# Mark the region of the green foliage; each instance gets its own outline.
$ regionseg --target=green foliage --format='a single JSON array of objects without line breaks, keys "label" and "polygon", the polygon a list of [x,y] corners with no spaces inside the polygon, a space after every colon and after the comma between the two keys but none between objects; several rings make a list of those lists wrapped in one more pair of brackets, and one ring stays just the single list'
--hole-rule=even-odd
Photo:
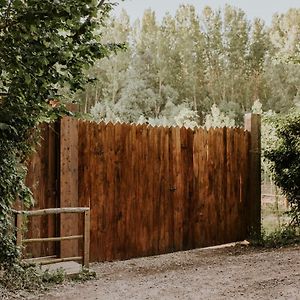
[{"label": "green foliage", "polygon": [[32,264],[15,264],[10,268],[5,270],[0,276],[0,290],[4,289],[8,292],[34,292],[43,290],[47,290],[50,286],[61,284],[66,281],[85,282],[91,280],[96,279],[96,272],[90,270],[86,268],[82,268],[81,272],[72,276],[68,277],[64,269],[62,268],[52,271],[46,270],[42,271],[39,266]]},{"label": "green foliage", "polygon": [[41,289],[45,289],[51,285],[57,284],[61,284],[65,279],[65,273],[63,269],[56,270],[55,272],[50,272],[48,271],[42,272],[34,265],[21,265],[15,264],[10,268],[5,270],[3,274],[0,279],[0,288],[2,287],[10,291],[24,290],[29,291],[35,291]]},{"label": "green foliage", "polygon": [[265,158],[265,154],[269,150],[273,149],[277,146],[278,138],[276,132],[276,125],[280,116],[272,111],[268,111],[261,114],[261,140],[262,158],[261,162],[263,179],[264,183],[268,183],[270,181],[274,182],[273,181],[273,174],[271,168],[271,162],[267,159]]},{"label": "green foliage", "polygon": [[35,268],[36,267],[29,267],[25,268],[19,265],[15,265],[9,269],[6,269],[0,280],[0,286],[5,287],[6,289],[11,291],[16,290],[28,290],[32,291],[37,289],[41,287],[42,281],[40,276],[37,272]]},{"label": "green foliage", "polygon": [[222,113],[218,107],[214,104],[211,109],[211,113],[206,115],[205,120],[205,127],[207,128],[226,127],[233,127],[235,126],[235,122],[234,119],[231,119],[223,113]]},{"label": "green foliage", "polygon": [[83,267],[80,273],[76,275],[71,277],[72,281],[86,282],[87,281],[91,280],[96,279],[97,276],[95,271],[90,271],[92,270]]},{"label": "green foliage", "polygon": [[[99,31],[113,6],[110,1],[85,0],[42,0],[5,0],[0,2],[0,35],[1,39],[0,50],[0,182],[0,265],[12,265],[17,257],[18,252],[14,246],[14,230],[11,225],[11,207],[16,199],[22,200],[27,207],[32,204],[32,194],[24,184],[26,169],[24,164],[37,139],[36,127],[41,121],[50,120],[65,112],[63,94],[67,92],[70,96],[76,91],[82,88],[92,79],[85,75],[85,70],[92,65],[96,59],[104,58],[121,47],[120,45],[101,43]],[[60,99],[61,106],[56,107],[50,106],[51,102]]]},{"label": "green foliage", "polygon": [[[277,113],[286,113],[292,108],[300,104],[300,65],[292,64],[300,54],[299,38],[300,18],[299,9],[292,9],[285,14],[274,17],[273,23],[268,28],[260,18],[250,22],[243,11],[228,5],[222,10],[214,10],[209,7],[198,13],[194,6],[180,5],[174,17],[166,13],[162,22],[158,22],[153,11],[145,10],[144,17],[131,25],[128,16],[124,10],[119,17],[111,19],[110,26],[103,31],[104,41],[127,43],[127,51],[121,52],[99,62],[89,73],[97,78],[80,97],[83,104],[82,110],[88,113],[96,103],[100,103],[96,110],[101,111],[101,119],[130,122],[168,119],[166,106],[172,103],[174,108],[184,105],[193,111],[197,116],[198,125],[204,125],[206,115],[210,113],[213,104],[217,105],[221,112],[234,119],[236,124],[242,125],[244,113],[250,111],[254,102],[259,98],[264,111],[272,110]],[[293,56],[294,60],[284,59]]]},{"label": "green foliage", "polygon": [[292,245],[300,244],[300,235],[299,228],[298,228],[291,226],[282,226],[280,227],[274,231],[268,234],[264,233],[263,231],[259,240],[253,241],[252,245],[256,246],[260,246],[268,248],[276,248],[285,246]]},{"label": "green foliage", "polygon": [[291,207],[292,222],[300,227],[300,113],[292,113],[280,119],[276,124],[276,132],[278,139],[274,147],[265,151],[264,155],[271,163],[271,169],[273,173],[275,183],[279,186],[286,197]]},{"label": "green foliage", "polygon": [[40,277],[43,284],[51,285],[54,284],[60,284],[64,282],[66,275],[64,269],[60,268],[60,269],[53,271],[46,270],[46,271],[41,273]]},{"label": "green foliage", "polygon": [[299,37],[300,29],[299,25],[300,15],[300,9],[290,9],[285,14],[277,15],[279,14],[274,15],[271,30],[270,35],[275,53],[275,58],[277,62],[281,62],[295,64],[299,64],[300,60],[300,42]]}]

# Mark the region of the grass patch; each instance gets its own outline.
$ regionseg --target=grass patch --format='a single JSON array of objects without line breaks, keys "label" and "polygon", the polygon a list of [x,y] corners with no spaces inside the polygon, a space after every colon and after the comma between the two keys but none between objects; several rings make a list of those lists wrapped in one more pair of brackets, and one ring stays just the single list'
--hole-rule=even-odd
[{"label": "grass patch", "polygon": [[5,289],[11,291],[21,290],[30,291],[42,290],[54,284],[61,284],[65,279],[65,275],[64,270],[60,269],[54,272],[40,272],[35,265],[15,265],[4,271],[0,279],[0,286]]},{"label": "grass patch", "polygon": [[[17,294],[15,293],[22,294],[22,292],[29,293],[42,292],[48,290],[52,286],[62,284],[66,281],[85,282],[96,278],[96,273],[85,268],[78,274],[74,276],[68,277],[63,269],[59,269],[54,271],[47,271],[42,272],[38,266],[32,264],[30,265],[26,264],[24,265],[15,265],[1,272],[0,277],[0,299],[2,299],[5,293],[9,295],[10,293]],[[11,299],[9,297],[4,299]]]},{"label": "grass patch", "polygon": [[284,225],[277,228],[273,231],[268,233],[267,232],[263,230],[260,238],[250,243],[254,246],[256,246],[268,248],[278,248],[286,246],[296,245],[300,244],[300,228],[290,226],[286,225]]},{"label": "grass patch", "polygon": [[278,205],[271,203],[273,204],[266,204],[262,205],[262,225],[263,229],[265,232],[265,234],[270,234],[275,231],[289,223],[291,219],[290,218],[288,214],[288,209],[283,205]]},{"label": "grass patch", "polygon": [[298,227],[289,225],[291,221],[291,219],[288,213],[289,211],[283,201],[279,201],[278,203],[263,203],[262,208],[262,233],[260,237],[255,240],[252,244],[256,246],[260,246],[268,248],[274,248],[297,244],[300,244],[300,228]]},{"label": "grass patch", "polygon": [[96,272],[90,270],[86,268],[82,268],[81,272],[78,274],[74,276],[71,277],[72,281],[86,282],[87,281],[91,280],[96,279]]}]

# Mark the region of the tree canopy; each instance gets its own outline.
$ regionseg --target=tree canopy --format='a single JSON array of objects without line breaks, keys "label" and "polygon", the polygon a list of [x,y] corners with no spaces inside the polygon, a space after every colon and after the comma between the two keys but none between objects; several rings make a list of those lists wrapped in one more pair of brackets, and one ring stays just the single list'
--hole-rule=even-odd
[{"label": "tree canopy", "polygon": [[103,40],[110,42],[125,42],[129,51],[119,53],[101,61],[92,69],[91,74],[96,75],[97,81],[86,89],[80,96],[85,111],[89,112],[97,101],[97,115],[93,109],[93,115],[96,119],[129,122],[137,122],[141,117],[148,121],[153,119],[160,120],[168,119],[168,115],[172,117],[178,108],[191,111],[195,114],[198,125],[204,125],[206,115],[210,112],[213,105],[217,105],[221,112],[236,120],[236,124],[242,123],[244,113],[250,111],[255,101],[259,99],[263,106],[264,111],[272,110],[278,113],[286,113],[291,109],[300,104],[300,65],[287,63],[298,59],[300,51],[300,9],[291,9],[283,15],[274,15],[272,24],[268,26],[260,19],[249,21],[243,10],[226,5],[223,10],[214,10],[209,7],[198,13],[192,5],[181,5],[174,16],[167,14],[160,23],[156,18],[154,12],[150,10],[145,11],[143,18],[132,23],[124,10],[119,17],[110,19],[108,27],[103,30]]}]

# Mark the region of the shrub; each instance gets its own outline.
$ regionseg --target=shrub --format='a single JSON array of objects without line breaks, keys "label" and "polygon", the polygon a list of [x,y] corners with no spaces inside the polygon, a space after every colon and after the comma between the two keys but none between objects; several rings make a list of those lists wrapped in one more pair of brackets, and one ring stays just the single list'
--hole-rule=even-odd
[{"label": "shrub", "polygon": [[[0,266],[9,267],[16,263],[19,251],[15,246],[14,228],[11,224],[11,209],[14,202],[17,198],[27,205],[32,204],[32,197],[31,193],[24,183],[26,172],[25,162],[35,145],[37,138],[36,129],[41,122],[55,118],[66,111],[62,104],[65,100],[61,93],[67,91],[70,96],[78,90],[83,88],[90,79],[84,71],[97,60],[105,57],[123,46],[111,44],[102,44],[100,30],[104,25],[104,21],[113,7],[113,3],[109,0],[79,0],[30,0],[0,0],[0,33],[1,37],[0,50],[0,192]],[[55,108],[52,104],[58,99],[61,106]]]},{"label": "shrub", "polygon": [[264,155],[271,163],[271,168],[275,183],[282,191],[289,203],[291,209],[290,214],[292,218],[291,224],[300,227],[300,113],[293,113],[279,119],[276,124],[276,132],[278,139],[274,147],[265,151]]}]

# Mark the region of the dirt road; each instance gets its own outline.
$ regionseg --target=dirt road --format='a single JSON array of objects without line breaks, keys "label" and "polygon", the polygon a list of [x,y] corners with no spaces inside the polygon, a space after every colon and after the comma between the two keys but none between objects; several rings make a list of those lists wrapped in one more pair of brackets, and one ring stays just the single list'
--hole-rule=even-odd
[{"label": "dirt road", "polygon": [[108,263],[94,265],[93,269],[97,272],[98,279],[86,283],[67,285],[52,290],[47,294],[34,299],[52,300],[59,299],[71,300],[96,299],[103,300],[122,299],[159,299],[267,299],[300,299],[300,245],[290,248],[271,250],[259,250],[248,247],[236,247],[214,250],[197,250],[120,262]]}]

